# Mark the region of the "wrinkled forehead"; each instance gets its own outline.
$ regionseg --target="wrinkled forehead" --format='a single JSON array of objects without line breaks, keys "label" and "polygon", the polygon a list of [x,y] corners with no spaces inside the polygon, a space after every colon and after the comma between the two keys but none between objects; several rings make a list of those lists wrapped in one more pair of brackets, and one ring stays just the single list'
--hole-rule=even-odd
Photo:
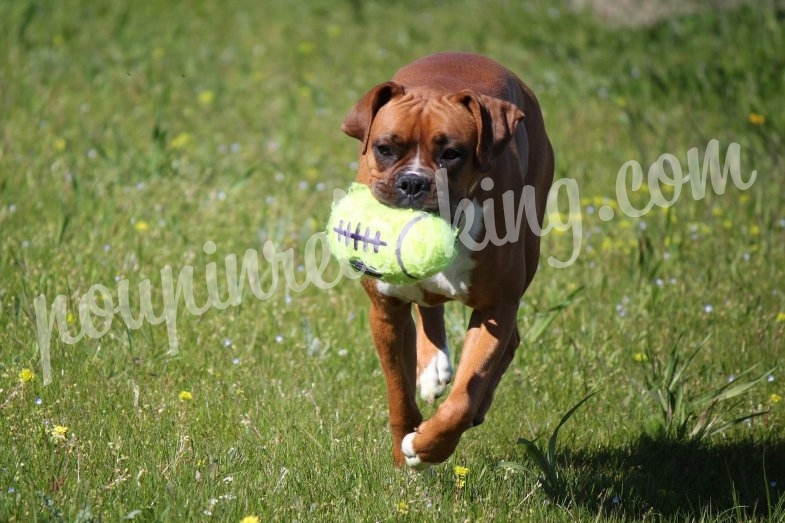
[{"label": "wrinkled forehead", "polygon": [[411,144],[431,145],[446,141],[470,142],[476,140],[477,128],[472,116],[466,107],[451,100],[449,94],[424,96],[415,91],[393,99],[379,110],[372,125],[371,133],[373,138],[390,138],[402,145]]}]

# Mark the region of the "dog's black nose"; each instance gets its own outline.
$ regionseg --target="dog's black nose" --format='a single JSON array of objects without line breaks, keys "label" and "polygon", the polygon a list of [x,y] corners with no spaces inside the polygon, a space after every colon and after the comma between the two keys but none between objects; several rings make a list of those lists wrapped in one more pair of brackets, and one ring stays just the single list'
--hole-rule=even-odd
[{"label": "dog's black nose", "polygon": [[402,197],[410,201],[415,200],[425,195],[430,190],[431,184],[430,180],[418,174],[407,172],[408,173],[403,173],[397,177],[395,185]]}]

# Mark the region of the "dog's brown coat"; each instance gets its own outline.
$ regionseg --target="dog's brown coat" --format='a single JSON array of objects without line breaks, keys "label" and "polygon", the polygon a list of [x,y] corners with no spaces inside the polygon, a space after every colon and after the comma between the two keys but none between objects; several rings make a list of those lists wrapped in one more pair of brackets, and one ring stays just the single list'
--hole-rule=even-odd
[{"label": "dog's brown coat", "polygon": [[[426,57],[400,69],[389,82],[381,84],[365,95],[347,116],[341,129],[361,141],[357,182],[368,184],[378,200],[391,206],[402,205],[394,182],[403,168],[416,168],[420,174],[433,177],[439,167],[447,168],[449,195],[453,213],[457,202],[466,197],[481,206],[492,199],[497,238],[507,237],[502,194],[512,190],[517,213],[525,184],[534,188],[537,222],[542,224],[547,194],[553,179],[554,157],[537,100],[529,88],[510,71],[488,58],[470,54],[446,53]],[[473,310],[452,390],[431,418],[424,422],[415,400],[416,377],[446,343],[442,303],[455,297],[429,289],[416,306],[417,322],[412,318],[411,303],[395,293],[384,294],[375,280],[363,279],[363,285],[371,301],[370,318],[372,336],[386,379],[395,464],[442,461],[450,457],[464,431],[483,421],[498,384],[520,342],[517,321],[518,306],[537,269],[541,241],[524,218],[516,240],[499,245],[490,244],[474,253],[468,292],[458,298]],[[417,204],[427,210],[438,210],[435,182],[428,193]],[[400,445],[407,434],[415,431],[412,448],[416,456],[404,455]],[[479,183],[484,176],[492,179],[493,188],[485,191]],[[456,151],[463,153],[459,159],[452,158]]]}]

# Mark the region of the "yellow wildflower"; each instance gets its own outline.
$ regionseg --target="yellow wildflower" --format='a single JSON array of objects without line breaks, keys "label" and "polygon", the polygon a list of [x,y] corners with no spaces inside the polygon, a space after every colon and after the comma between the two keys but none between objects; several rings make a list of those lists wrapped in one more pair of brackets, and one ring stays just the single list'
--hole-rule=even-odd
[{"label": "yellow wildflower", "polygon": [[260,523],[260,518],[257,516],[253,515],[249,515],[244,517],[240,520],[240,523]]},{"label": "yellow wildflower", "polygon": [[640,352],[633,354],[633,360],[636,362],[643,363],[648,361],[648,358],[646,354],[641,352]]},{"label": "yellow wildflower", "polygon": [[64,440],[67,432],[69,431],[67,426],[56,425],[50,432],[53,439],[60,440]]},{"label": "yellow wildflower", "polygon": [[459,466],[457,465],[452,468],[457,478],[456,484],[457,488],[463,488],[465,485],[465,480],[469,470],[467,467]]},{"label": "yellow wildflower", "polygon": [[185,132],[180,132],[169,144],[170,149],[180,149],[185,147],[191,143],[193,137],[189,133]]},{"label": "yellow wildflower", "polygon": [[198,102],[204,106],[208,106],[211,105],[215,98],[215,93],[211,90],[202,90],[198,95]]},{"label": "yellow wildflower", "polygon": [[57,152],[62,152],[66,149],[67,145],[67,143],[65,139],[61,138],[56,138],[54,142],[54,147]]},{"label": "yellow wildflower", "polygon": [[137,221],[134,225],[135,230],[139,232],[144,232],[148,230],[149,229],[149,225],[146,221],[140,220],[141,221]]},{"label": "yellow wildflower", "polygon": [[761,231],[759,226],[755,225],[751,225],[749,228],[749,233],[754,236],[759,236]]},{"label": "yellow wildflower", "polygon": [[757,113],[751,112],[748,117],[749,122],[753,125],[759,126],[764,124],[765,122],[765,116]]},{"label": "yellow wildflower", "polygon": [[67,324],[73,324],[76,320],[76,316],[72,313],[74,312],[69,311],[66,316],[66,320]]},{"label": "yellow wildflower", "polygon": [[20,381],[20,382],[25,383],[29,382],[35,379],[35,374],[28,368],[24,368],[18,373],[18,377]]},{"label": "yellow wildflower", "polygon": [[780,403],[782,401],[782,397],[778,394],[776,393],[772,393],[769,398],[771,403],[776,404]]},{"label": "yellow wildflower", "polygon": [[192,400],[192,394],[188,391],[183,390],[178,394],[178,398],[182,401],[188,401]]},{"label": "yellow wildflower", "polygon": [[777,314],[776,321],[779,322],[785,322],[785,312],[780,312]]},{"label": "yellow wildflower", "polygon": [[396,504],[396,512],[399,514],[408,514],[409,510],[409,508],[408,503],[404,501],[401,501]]},{"label": "yellow wildflower", "polygon": [[739,199],[740,203],[744,204],[749,202],[750,200],[750,196],[747,194],[743,194],[739,196]]}]

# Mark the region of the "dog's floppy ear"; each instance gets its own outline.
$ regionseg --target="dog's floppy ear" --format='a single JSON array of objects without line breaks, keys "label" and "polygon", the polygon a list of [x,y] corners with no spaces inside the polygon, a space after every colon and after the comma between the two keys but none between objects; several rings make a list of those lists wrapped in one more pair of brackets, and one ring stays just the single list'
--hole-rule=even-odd
[{"label": "dog's floppy ear", "polygon": [[494,159],[501,154],[513,136],[517,123],[524,118],[524,113],[515,105],[507,101],[467,90],[454,94],[454,100],[463,105],[470,111],[476,122],[478,139],[476,150],[477,165],[480,172],[486,172],[492,168]]},{"label": "dog's floppy ear", "polygon": [[365,154],[367,148],[371,125],[373,120],[380,108],[390,101],[394,97],[404,94],[404,89],[402,85],[394,82],[386,82],[375,87],[366,94],[347,115],[340,129],[348,135],[361,141],[362,143],[361,154]]}]

